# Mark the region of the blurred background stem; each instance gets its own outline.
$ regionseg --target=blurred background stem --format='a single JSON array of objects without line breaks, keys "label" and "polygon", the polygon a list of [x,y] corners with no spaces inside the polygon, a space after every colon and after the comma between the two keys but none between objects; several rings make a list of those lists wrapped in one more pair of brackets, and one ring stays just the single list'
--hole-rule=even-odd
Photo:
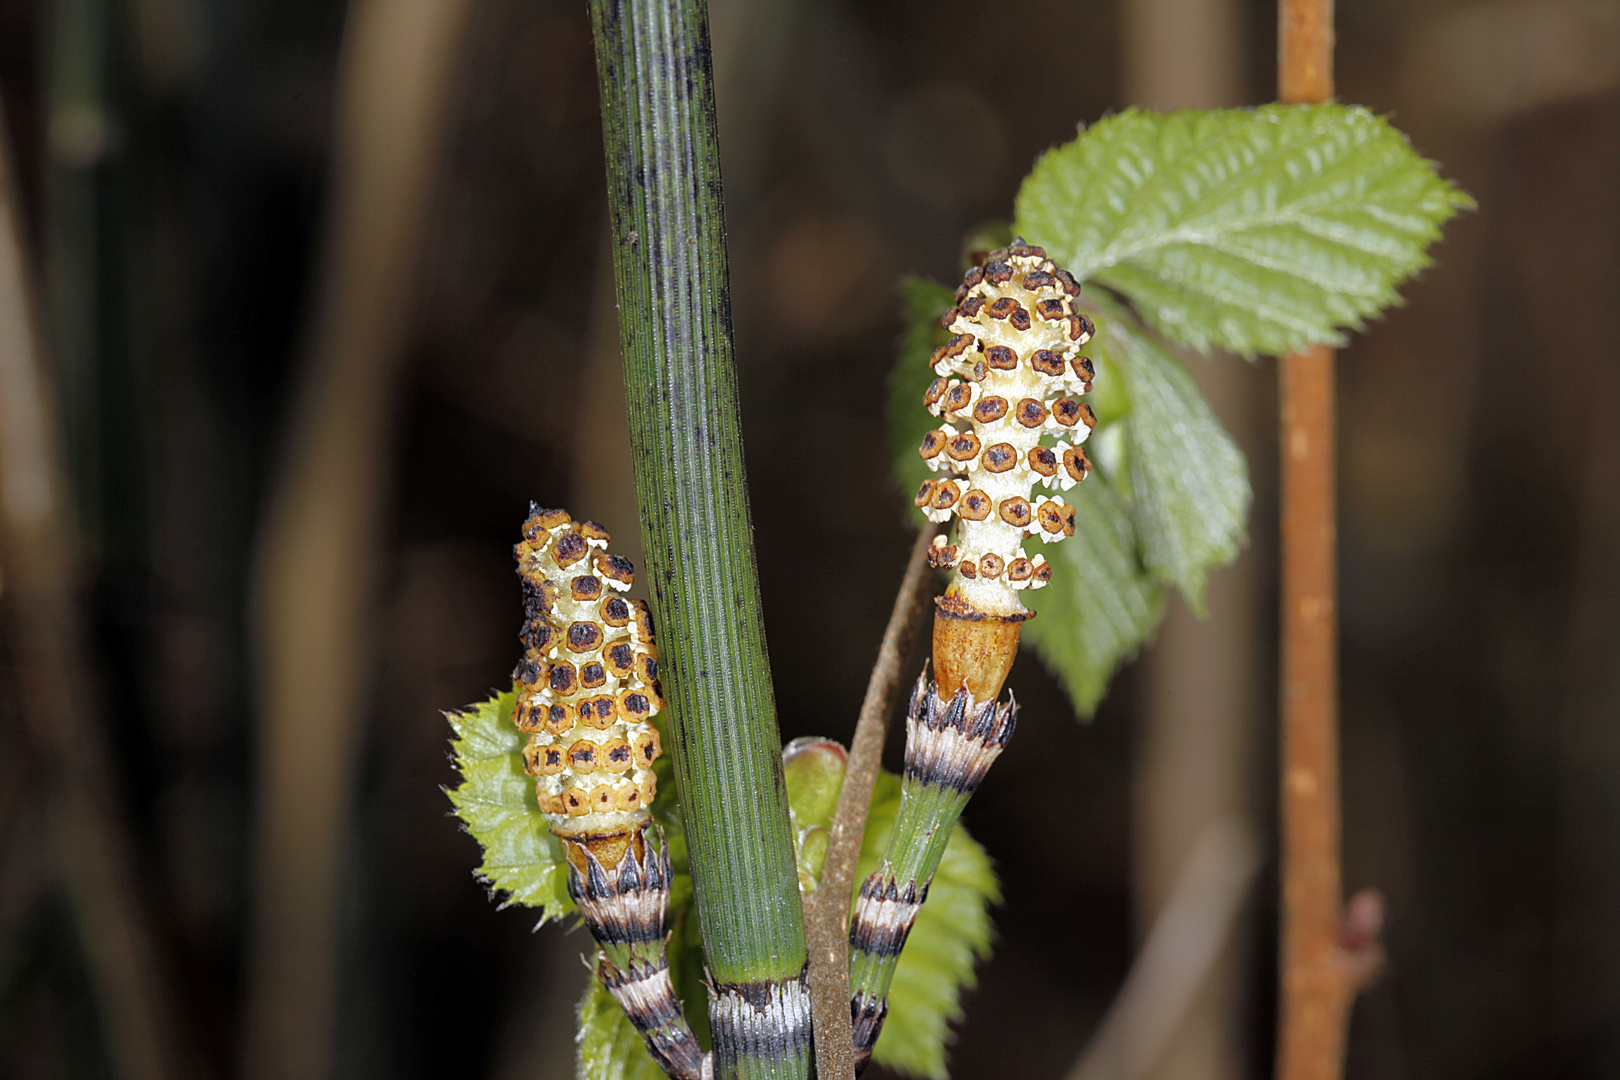
[{"label": "blurred background stem", "polygon": [[[1187,944],[1187,954],[1207,962],[1163,969],[1192,984],[1179,994],[1145,986],[1136,965],[1095,1046],[1088,1047],[1077,1075],[1190,1080],[1232,1080],[1252,1074],[1246,1055],[1250,940],[1255,914],[1247,887],[1254,868],[1206,866],[1201,875],[1191,874],[1195,856],[1253,859],[1258,808],[1254,795],[1258,746],[1265,716],[1258,691],[1266,655],[1262,632],[1260,562],[1266,554],[1250,545],[1232,565],[1211,573],[1206,590],[1207,617],[1198,618],[1179,596],[1170,596],[1154,645],[1144,655],[1132,766],[1132,908],[1141,965],[1171,912],[1178,913],[1180,927],[1214,936]],[[1234,106],[1244,101],[1244,10],[1235,0],[1127,0],[1120,9],[1122,100],[1160,111]],[[1263,368],[1231,356],[1187,357],[1187,365],[1214,411],[1245,453],[1258,491],[1270,470],[1269,426],[1262,419],[1267,390]],[[1187,897],[1180,890],[1210,880],[1236,883],[1229,890],[1199,886]],[[1211,829],[1237,838],[1210,845]],[[1201,902],[1209,907],[1202,915],[1189,910]]]},{"label": "blurred background stem", "polygon": [[357,748],[374,681],[375,605],[390,485],[396,408],[417,260],[469,5],[465,0],[360,0],[350,9],[340,65],[334,193],[301,377],[256,553],[254,604],[258,616],[255,664],[262,723],[258,744],[255,867],[244,1071],[249,1080],[322,1080],[332,1074],[339,976],[340,914],[345,861],[350,858]]},{"label": "blurred background stem", "polygon": [[9,140],[0,128],[0,599],[19,680],[20,699],[32,738],[51,772],[49,825],[55,868],[68,890],[113,1070],[123,1080],[159,1080],[187,1075],[176,1025],[173,998],[147,916],[105,731],[90,688],[94,668],[86,644],[77,544],[73,537],[56,397],[43,358],[33,279],[18,210]]},{"label": "blurred background stem", "polygon": [[1093,1037],[1068,1075],[1067,1080],[1130,1080],[1163,1075],[1198,1076],[1189,1069],[1200,1061],[1209,1066],[1208,1076],[1235,1075],[1234,1063],[1240,1060],[1230,1028],[1237,1006],[1227,998],[1211,998],[1211,988],[1228,989],[1235,966],[1231,959],[1244,908],[1260,867],[1260,856],[1248,824],[1232,817],[1210,822],[1186,852],[1177,878],[1167,890],[1123,986]]}]

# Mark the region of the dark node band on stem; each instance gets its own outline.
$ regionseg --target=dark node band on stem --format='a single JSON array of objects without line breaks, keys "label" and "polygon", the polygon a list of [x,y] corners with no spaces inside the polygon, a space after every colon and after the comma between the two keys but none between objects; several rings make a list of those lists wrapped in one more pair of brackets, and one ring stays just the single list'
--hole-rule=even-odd
[{"label": "dark node band on stem", "polygon": [[[967,801],[1016,728],[1017,702],[976,701],[966,686],[958,686],[946,700],[925,667],[908,702],[905,776],[901,804],[880,869],[862,884],[850,925],[852,1042],[858,1069],[868,1061],[887,1013],[887,996],[894,969],[924,902],[949,835]],[[894,867],[906,866],[904,885]]]},{"label": "dark node band on stem", "polygon": [[885,867],[869,877],[862,885],[851,920],[850,943],[852,950],[874,956],[898,956],[902,950],[928,892],[929,882],[925,880],[920,889],[915,881],[908,881],[902,890],[894,875]]},{"label": "dark node band on stem", "polygon": [[666,848],[661,842],[657,848],[647,842],[645,831],[639,830],[627,839],[619,862],[605,867],[591,848],[602,849],[619,838],[593,838],[588,842],[564,841],[570,864],[568,890],[597,941],[604,946],[665,940],[667,932],[666,910],[672,873]]},{"label": "dark node band on stem", "polygon": [[[639,1032],[655,1060],[674,1080],[704,1080],[704,1054],[685,1018],[670,978],[666,953],[668,937],[667,909],[673,870],[661,831],[656,846],[651,840],[648,827],[563,841],[569,864],[568,889],[599,948],[596,975]],[[617,860],[604,864],[599,854],[618,852]]]},{"label": "dark node band on stem", "polygon": [[651,1056],[673,1080],[708,1080],[710,1073],[702,1050],[685,1019],[674,991],[666,963],[633,964],[625,969],[616,968],[604,955],[598,962],[597,975],[642,1036]]},{"label": "dark node band on stem", "polygon": [[965,687],[959,687],[949,700],[943,699],[926,671],[919,678],[908,706],[905,778],[922,785],[949,788],[970,796],[1006,745],[1016,728],[1017,704],[1010,696],[1006,703],[975,701]]},{"label": "dark node band on stem", "polygon": [[852,1040],[857,1074],[861,1072],[868,1063],[888,1012],[888,997],[872,997],[857,991],[851,998]]},{"label": "dark node band on stem", "polygon": [[710,1022],[714,1045],[738,1056],[781,1061],[808,1055],[812,1044],[813,1025],[806,967],[795,977],[778,981],[712,985],[710,989]]}]

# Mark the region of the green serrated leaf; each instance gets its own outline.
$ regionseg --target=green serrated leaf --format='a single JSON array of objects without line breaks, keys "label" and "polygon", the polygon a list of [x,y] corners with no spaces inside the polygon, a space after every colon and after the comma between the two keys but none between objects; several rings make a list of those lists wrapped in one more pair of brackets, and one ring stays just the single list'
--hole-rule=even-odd
[{"label": "green serrated leaf", "polygon": [[[493,888],[508,894],[508,903],[542,908],[542,924],[576,910],[567,893],[567,866],[560,842],[551,834],[534,796],[534,780],[524,772],[521,751],[526,738],[511,721],[517,693],[509,691],[449,717],[454,735],[452,747],[463,781],[447,793],[467,830],[484,848],[484,859],[476,874]],[[674,873],[668,907],[674,931],[668,951],[679,994],[700,1040],[707,1035],[702,988],[694,973],[702,972],[701,944],[689,917],[693,898],[686,846],[668,758],[654,762],[660,787],[651,810],[668,848]],[[664,1080],[665,1075],[646,1050],[640,1035],[599,982],[592,979],[579,1007],[578,1074],[583,1080]]]},{"label": "green serrated leaf", "polygon": [[[447,714],[453,730],[452,751],[463,782],[446,793],[467,830],[483,847],[484,857],[475,874],[494,889],[507,894],[506,903],[542,909],[542,923],[573,913],[576,907],[567,894],[567,865],[560,843],[551,833],[534,795],[534,780],[525,773],[521,753],[526,738],[512,721],[517,692],[508,690],[460,713]],[[670,911],[681,910],[691,899],[684,832],[677,807],[671,762],[666,754],[654,763],[659,789],[652,808],[654,822],[662,829],[675,873],[671,886]]]},{"label": "green serrated leaf", "polygon": [[510,903],[543,909],[542,922],[558,918],[575,909],[567,893],[567,864],[560,844],[547,827],[534,796],[534,781],[524,771],[520,752],[525,739],[511,720],[517,694],[509,691],[449,717],[454,734],[452,748],[463,782],[447,793],[466,829],[483,847],[483,860],[476,874],[494,889],[507,893]]},{"label": "green serrated leaf", "polygon": [[[961,993],[975,984],[974,965],[990,955],[991,926],[988,908],[1002,899],[989,857],[961,826],[954,829],[928,895],[897,964],[889,996],[889,1012],[872,1058],[883,1067],[932,1080],[947,1080],[946,1051],[951,1024],[962,1017]],[[856,889],[878,867],[899,807],[901,778],[885,772],[877,777],[856,873]]]},{"label": "green serrated leaf", "polygon": [[1138,557],[1135,530],[1118,495],[1100,474],[1091,476],[1065,496],[1076,509],[1076,535],[1058,543],[1034,545],[1055,565],[1050,585],[1032,598],[1039,615],[1025,624],[1022,636],[1063,684],[1079,717],[1088,718],[1094,713],[1116,668],[1132,656],[1157,627],[1163,607],[1163,587],[1146,573]]},{"label": "green serrated leaf", "polygon": [[1402,133],[1364,108],[1331,104],[1156,113],[1131,110],[1100,122],[1041,158],[1016,197],[1017,230],[1081,279],[1093,279],[1128,297],[1146,320],[1172,340],[1201,350],[1219,346],[1243,354],[1280,353],[1318,342],[1342,344],[1343,332],[1398,301],[1396,286],[1429,262],[1425,249],[1439,236],[1441,223],[1474,203],[1414,151]]},{"label": "green serrated leaf", "polygon": [[1154,577],[1179,588],[1191,607],[1202,614],[1202,591],[1209,571],[1234,559],[1247,539],[1245,526],[1251,494],[1244,456],[1207,405],[1193,377],[1163,343],[1146,331],[1120,306],[1100,296],[1089,299],[1100,329],[1090,348],[1125,385],[1132,411],[1122,420],[1126,476],[1113,478],[1128,495],[1128,505],[1143,563]]},{"label": "green serrated leaf", "polygon": [[897,363],[891,374],[888,401],[888,412],[891,455],[896,464],[896,478],[908,500],[925,479],[933,475],[917,451],[924,436],[939,423],[922,404],[923,395],[935,376],[928,361],[934,350],[948,341],[950,335],[939,323],[940,318],[954,303],[954,288],[920,277],[905,277],[899,287],[903,303],[905,326]]}]

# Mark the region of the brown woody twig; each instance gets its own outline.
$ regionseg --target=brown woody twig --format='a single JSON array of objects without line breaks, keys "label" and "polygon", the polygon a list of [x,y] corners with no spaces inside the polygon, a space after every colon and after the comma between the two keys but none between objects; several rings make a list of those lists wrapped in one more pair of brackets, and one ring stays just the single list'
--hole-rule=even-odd
[{"label": "brown woody twig", "polygon": [[[1282,668],[1281,794],[1282,872],[1281,977],[1277,1069],[1278,1080],[1338,1080],[1342,1073],[1349,1008],[1356,993],[1377,973],[1382,954],[1376,938],[1382,903],[1373,893],[1358,894],[1346,919],[1341,904],[1335,549],[1334,354],[1328,346],[1314,346],[1281,358],[1279,369],[1281,414]],[[1316,103],[1332,98],[1332,0],[1280,0],[1279,97],[1286,103]]]},{"label": "brown woody twig", "polygon": [[868,684],[847,759],[846,772],[830,834],[829,847],[817,889],[805,899],[805,921],[809,957],[817,1075],[822,1080],[854,1080],[848,969],[850,900],[866,819],[885,741],[887,721],[903,679],[902,664],[919,622],[917,615],[929,580],[927,552],[938,527],[926,523],[916,539]]}]

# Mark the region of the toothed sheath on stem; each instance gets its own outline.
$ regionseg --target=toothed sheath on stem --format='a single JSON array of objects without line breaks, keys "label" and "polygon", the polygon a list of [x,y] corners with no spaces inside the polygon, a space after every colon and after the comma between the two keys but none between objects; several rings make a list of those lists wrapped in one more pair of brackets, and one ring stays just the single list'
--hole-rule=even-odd
[{"label": "toothed sheath on stem", "polygon": [[657,789],[652,765],[661,752],[659,734],[649,721],[662,707],[657,685],[657,651],[647,605],[619,596],[633,584],[634,568],[628,560],[607,554],[608,533],[593,522],[573,522],[566,511],[532,507],[515,554],[525,595],[524,655],[513,675],[519,690],[513,721],[530,737],[522,753],[526,771],[536,778],[536,797],[551,830],[563,842],[570,869],[568,889],[599,948],[595,973],[642,1035],[654,1059],[675,1080],[701,1080],[708,1075],[708,1061],[684,1017],[671,980],[666,957],[671,866],[660,831],[654,844],[650,808]]},{"label": "toothed sheath on stem", "polygon": [[942,478],[923,482],[914,501],[932,521],[958,520],[953,542],[937,536],[929,553],[932,565],[957,571],[935,604],[932,680],[925,669],[909,702],[905,775],[900,809],[880,867],[860,888],[850,928],[853,1038],[858,1064],[865,1065],[882,1029],[893,971],[960,812],[1015,728],[1017,703],[996,701],[1012,664],[1022,623],[1035,614],[1022,603],[1022,592],[1046,586],[1052,569],[1043,556],[1026,557],[1022,541],[1033,534],[1052,542],[1074,534],[1074,509],[1055,493],[1084,479],[1091,467],[1081,447],[1096,422],[1090,407],[1076,399],[1091,389],[1093,365],[1077,351],[1092,337],[1091,324],[1074,308],[1080,285],[1040,250],[1019,240],[967,273],[953,309],[941,319],[954,338],[931,357],[936,376],[923,402],[946,422],[926,436],[918,452]]}]

